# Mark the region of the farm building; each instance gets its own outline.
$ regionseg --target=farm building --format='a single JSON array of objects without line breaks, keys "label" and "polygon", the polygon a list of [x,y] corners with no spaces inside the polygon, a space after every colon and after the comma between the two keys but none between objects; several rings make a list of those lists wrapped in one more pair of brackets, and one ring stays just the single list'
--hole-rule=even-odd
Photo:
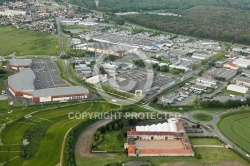
[{"label": "farm building", "polygon": [[137,126],[133,129],[127,132],[127,140],[128,156],[194,156],[194,152],[187,136],[184,128],[181,122],[173,118],[162,124],[158,124],[143,126]]},{"label": "farm building", "polygon": [[36,86],[36,77],[33,71],[29,68],[25,69],[22,69],[17,73],[13,75],[8,77],[8,88],[12,95],[16,97],[23,97],[31,100],[36,103],[50,102],[57,101],[64,101],[78,99],[82,99],[91,97],[89,92],[86,88],[78,86],[60,87],[53,88],[39,89],[37,90],[35,84]]},{"label": "farm building", "polygon": [[32,60],[30,59],[12,59],[9,61],[9,65],[12,69],[16,70],[20,70],[24,68],[27,68],[31,67],[32,63]]}]

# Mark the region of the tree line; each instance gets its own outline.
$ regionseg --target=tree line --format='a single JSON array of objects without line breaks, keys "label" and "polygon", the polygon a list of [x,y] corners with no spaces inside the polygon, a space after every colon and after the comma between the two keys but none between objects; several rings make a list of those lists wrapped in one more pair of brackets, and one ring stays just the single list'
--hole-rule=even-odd
[{"label": "tree line", "polygon": [[[216,15],[218,16],[208,16],[211,14],[207,11],[207,16],[201,15],[201,19],[194,16],[194,10],[192,13],[185,17],[162,16],[154,14],[133,14],[122,16],[126,21],[150,28],[162,31],[178,34],[197,37],[201,38],[205,38],[217,40],[230,42],[235,43],[233,42],[244,44],[250,44],[250,27],[247,25],[250,20],[246,15],[250,15],[250,11],[241,13],[237,12],[228,12],[229,15],[231,14],[234,16]],[[196,9],[196,13],[201,12],[201,9],[206,10],[206,8]],[[245,16],[247,18],[244,21]]]}]

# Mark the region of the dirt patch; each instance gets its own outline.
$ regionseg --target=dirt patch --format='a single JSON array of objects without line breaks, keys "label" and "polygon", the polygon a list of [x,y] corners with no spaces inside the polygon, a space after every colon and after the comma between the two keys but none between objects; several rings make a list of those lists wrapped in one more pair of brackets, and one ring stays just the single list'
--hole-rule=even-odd
[{"label": "dirt patch", "polygon": [[91,125],[85,130],[83,132],[78,139],[76,144],[75,151],[76,155],[83,157],[94,156],[96,155],[92,153],[91,152],[91,148],[93,137],[97,129],[107,124],[113,120],[110,119],[103,119],[105,120],[101,120]]}]

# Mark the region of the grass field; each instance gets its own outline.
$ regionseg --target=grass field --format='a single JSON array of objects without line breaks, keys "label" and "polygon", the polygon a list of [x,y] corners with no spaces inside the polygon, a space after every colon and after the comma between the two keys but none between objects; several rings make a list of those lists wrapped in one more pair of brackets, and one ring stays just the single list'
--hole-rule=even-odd
[{"label": "grass field", "polygon": [[200,121],[209,121],[213,120],[213,117],[211,115],[200,113],[196,113],[198,114],[194,114],[193,117],[195,120]]},{"label": "grass field", "polygon": [[[36,140],[36,142],[31,144],[28,150],[34,153],[33,149],[38,149],[32,158],[28,160],[23,159],[25,158],[18,157],[10,162],[8,163],[11,165],[49,165],[57,165],[59,162],[62,144],[65,133],[73,126],[83,121],[85,119],[68,119],[68,112],[81,112],[85,111],[92,112],[105,112],[116,109],[120,108],[120,106],[115,105],[104,102],[98,102],[94,103],[91,101],[87,101],[84,103],[76,103],[72,106],[57,108],[45,111],[38,112],[32,115],[32,117],[27,119],[24,118],[16,121],[9,125],[5,128],[1,135],[1,140],[4,146],[0,147],[3,149],[20,150],[23,138],[25,131],[29,130],[33,125],[38,127],[42,125],[49,125],[49,127],[43,128],[42,132],[38,131],[41,135],[36,134],[36,130],[32,130],[34,132],[28,140]],[[15,152],[2,152],[0,155],[0,164],[7,160],[20,155]],[[42,140],[40,137],[42,136]]]},{"label": "grass field", "polygon": [[116,130],[107,132],[108,133],[105,133],[110,135],[109,139],[105,139],[104,137],[104,141],[99,145],[98,144],[98,149],[96,150],[101,150],[106,151],[112,153],[117,152],[121,153],[124,152],[124,143],[126,142],[126,138],[124,136],[123,139],[124,140],[119,141],[117,140],[117,136],[121,133],[123,137],[123,130],[121,128],[120,130]]},{"label": "grass field", "polygon": [[244,113],[240,113],[227,116],[222,119],[219,124],[218,123],[220,129],[224,134],[226,136],[232,141],[238,145],[243,149],[249,153],[250,153],[250,122],[249,124],[250,118],[250,112],[246,112]]},{"label": "grass field", "polygon": [[198,159],[195,157],[126,157],[125,155],[121,156],[111,157],[100,157],[102,156],[94,157],[86,157],[82,158],[80,157],[76,157],[77,165],[91,166],[92,165],[104,166],[106,164],[116,162],[120,162],[118,163],[129,161],[151,161],[155,166],[159,166],[160,164],[167,163],[173,163],[183,161],[181,162],[198,163],[209,163],[214,164],[227,160],[236,160],[245,164],[248,165],[247,161],[240,157],[240,156],[230,149],[222,148],[196,148],[194,152],[199,153],[202,155],[202,159]]},{"label": "grass field", "polygon": [[219,140],[212,138],[190,138],[191,144],[194,145],[221,145],[222,144]]},{"label": "grass field", "polygon": [[52,55],[54,56],[59,55],[60,51],[60,46],[59,39],[55,38],[53,35],[45,33],[26,30],[17,29],[10,27],[0,26],[0,37],[1,41],[0,48],[0,56],[5,56],[10,54],[16,51],[16,55],[20,56],[25,55]]}]

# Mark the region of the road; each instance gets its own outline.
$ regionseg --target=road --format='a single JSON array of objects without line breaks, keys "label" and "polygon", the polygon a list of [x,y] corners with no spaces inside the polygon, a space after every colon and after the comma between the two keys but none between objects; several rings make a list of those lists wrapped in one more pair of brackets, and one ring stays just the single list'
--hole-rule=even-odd
[{"label": "road", "polygon": [[64,46],[63,34],[61,30],[60,21],[60,17],[56,17],[57,31],[57,35],[60,39],[61,37],[60,42],[61,48],[61,52],[59,56],[61,57],[61,56],[66,54],[66,52]]}]

